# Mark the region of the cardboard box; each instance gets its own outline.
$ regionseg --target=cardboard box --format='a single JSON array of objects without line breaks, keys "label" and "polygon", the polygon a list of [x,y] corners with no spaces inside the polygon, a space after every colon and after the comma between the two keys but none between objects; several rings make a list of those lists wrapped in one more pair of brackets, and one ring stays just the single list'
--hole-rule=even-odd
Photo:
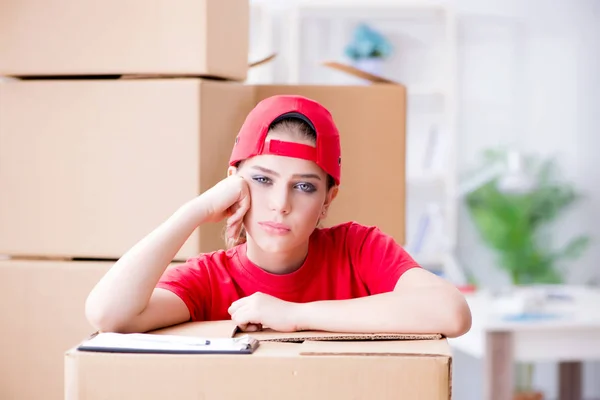
[{"label": "cardboard box", "polygon": [[26,260],[2,259],[0,263],[0,325],[2,329],[0,335],[0,399],[37,400],[64,400],[64,353],[78,343],[94,330],[85,317],[85,301],[91,290],[102,277],[114,264],[113,262],[93,261]]},{"label": "cardboard box", "polygon": [[405,244],[406,199],[405,195],[406,175],[405,157],[406,131],[406,89],[403,85],[392,83],[379,83],[374,85],[356,86],[289,85],[268,85],[256,87],[257,101],[270,96],[280,94],[299,94],[316,100],[329,109],[340,131],[342,151],[342,171],[340,191],[329,210],[328,216],[323,222],[323,226],[329,226],[350,220],[354,220],[366,225],[374,225],[393,237],[400,244]]},{"label": "cardboard box", "polygon": [[[249,111],[260,100],[275,94],[300,94],[322,102],[332,113],[342,135],[342,185],[323,227],[354,220],[366,225],[376,225],[402,245],[405,241],[405,177],[406,87],[392,82],[364,86],[244,85],[238,83],[195,79],[137,79],[133,80],[75,80],[13,81],[0,85],[0,193],[0,253],[19,255],[37,255],[116,259],[171,215],[182,204],[203,192],[226,176],[227,162],[237,133]],[[190,238],[177,255],[178,260],[224,247],[221,223],[202,226]]]},{"label": "cardboard box", "polygon": [[107,0],[99,2],[88,0],[66,0],[47,2],[32,0],[5,0],[0,3],[0,75],[19,76],[112,75],[144,74],[210,76],[239,81],[245,80],[248,68],[250,6],[248,0],[190,0],[178,1],[176,7],[169,0]]},{"label": "cardboard box", "polygon": [[[0,217],[0,254],[116,259],[169,217],[182,205],[226,177],[227,163],[236,134],[254,103],[254,93],[251,87],[232,82],[196,79],[137,79],[133,80],[77,80],[11,81],[0,85]],[[223,247],[223,223],[204,225],[193,234],[178,254],[178,260]]]},{"label": "cardboard box", "polygon": [[85,300],[93,287],[113,264],[109,262],[82,262],[1,260],[0,265],[0,324],[2,328],[0,346],[0,399],[36,400],[59,400],[64,398],[64,353],[93,330],[85,318],[84,309]]},{"label": "cardboard box", "polygon": [[[65,354],[66,400],[116,399],[120,398],[154,400],[169,398],[185,400],[189,399],[222,400],[245,398],[271,400],[397,399],[446,400],[451,399],[451,353],[447,341],[437,335],[367,335],[308,332],[292,333],[261,332],[251,334],[262,342],[252,355],[212,354],[179,355],[169,354],[138,354],[83,352],[73,348]],[[154,332],[160,334],[176,334],[205,337],[228,337],[240,335],[231,321],[188,323]]]}]

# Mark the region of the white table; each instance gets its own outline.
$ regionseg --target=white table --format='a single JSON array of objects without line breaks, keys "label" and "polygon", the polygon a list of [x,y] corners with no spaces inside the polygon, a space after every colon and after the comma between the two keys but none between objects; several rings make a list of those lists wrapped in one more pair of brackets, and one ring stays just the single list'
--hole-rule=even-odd
[{"label": "white table", "polygon": [[504,312],[498,307],[499,303],[490,293],[485,291],[467,295],[473,318],[472,329],[464,336],[448,340],[452,347],[465,353],[484,360],[485,369],[484,400],[512,400],[515,380],[513,374],[514,362],[537,362],[550,361],[559,363],[559,400],[582,400],[581,361],[600,360],[600,291],[581,287],[564,287],[560,291],[573,297],[572,302],[552,301],[547,304],[546,311],[559,314],[560,318],[541,320],[517,321],[508,321],[502,318]]}]

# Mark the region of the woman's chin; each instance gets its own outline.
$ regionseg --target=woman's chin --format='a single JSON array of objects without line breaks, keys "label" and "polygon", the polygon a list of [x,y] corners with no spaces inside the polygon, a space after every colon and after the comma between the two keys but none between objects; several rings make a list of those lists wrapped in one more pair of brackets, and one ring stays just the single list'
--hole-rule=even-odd
[{"label": "woman's chin", "polygon": [[270,253],[279,253],[289,251],[293,248],[291,238],[283,236],[260,235],[255,238],[254,242],[262,251]]},{"label": "woman's chin", "polygon": [[288,241],[281,240],[277,240],[267,239],[268,240],[263,240],[256,244],[265,252],[272,253],[279,253],[289,251],[290,248],[289,243],[285,243]]}]

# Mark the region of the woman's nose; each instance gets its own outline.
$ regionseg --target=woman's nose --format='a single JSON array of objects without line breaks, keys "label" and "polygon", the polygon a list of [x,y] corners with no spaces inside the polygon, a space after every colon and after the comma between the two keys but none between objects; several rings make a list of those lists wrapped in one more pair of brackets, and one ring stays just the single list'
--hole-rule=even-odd
[{"label": "woman's nose", "polygon": [[270,206],[271,210],[284,214],[288,214],[291,210],[291,206],[290,195],[288,188],[282,185],[283,186],[274,186],[270,194]]}]

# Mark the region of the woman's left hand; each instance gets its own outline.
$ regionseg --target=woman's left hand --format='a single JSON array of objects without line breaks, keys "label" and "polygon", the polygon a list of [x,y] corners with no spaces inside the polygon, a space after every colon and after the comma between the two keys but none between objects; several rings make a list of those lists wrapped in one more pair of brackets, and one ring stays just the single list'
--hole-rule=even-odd
[{"label": "woman's left hand", "polygon": [[244,331],[255,331],[264,328],[269,328],[281,332],[292,332],[298,330],[297,313],[300,304],[285,301],[269,295],[259,292],[257,292],[249,296],[240,299],[232,303],[228,311],[233,321]]}]

